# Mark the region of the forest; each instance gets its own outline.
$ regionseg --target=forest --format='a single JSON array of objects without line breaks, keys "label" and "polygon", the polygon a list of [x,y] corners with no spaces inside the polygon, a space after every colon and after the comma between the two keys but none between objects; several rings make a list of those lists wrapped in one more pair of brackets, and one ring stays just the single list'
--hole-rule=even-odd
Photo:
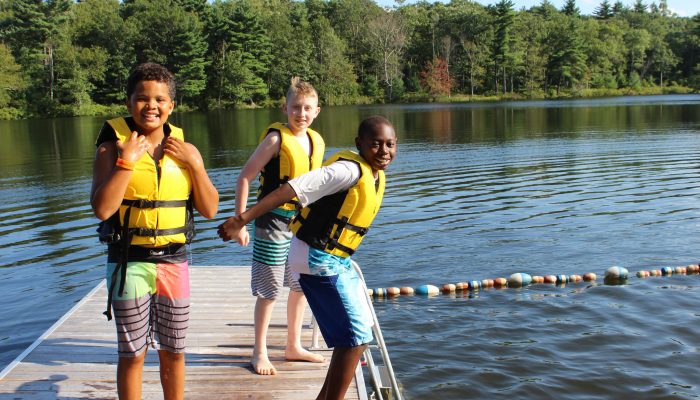
[{"label": "forest", "polygon": [[528,9],[515,9],[512,0],[501,0],[487,6],[468,0],[408,3],[398,0],[389,8],[370,0],[79,0],[0,0],[0,118],[11,119],[49,116],[103,115],[123,111],[125,82],[131,69],[140,62],[153,61],[167,66],[176,76],[178,110],[210,110],[219,108],[276,106],[283,98],[292,75],[308,80],[318,89],[322,105],[432,101],[580,97],[604,95],[691,92],[700,88],[700,16],[682,17],[671,13],[665,0],[648,3],[638,0],[630,4],[602,0],[592,15],[582,15],[574,0],[568,0],[560,10],[546,0]]}]

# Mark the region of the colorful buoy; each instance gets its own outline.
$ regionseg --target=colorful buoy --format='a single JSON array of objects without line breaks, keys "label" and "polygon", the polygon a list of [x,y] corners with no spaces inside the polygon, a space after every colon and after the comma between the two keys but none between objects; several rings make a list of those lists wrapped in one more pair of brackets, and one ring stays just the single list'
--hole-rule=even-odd
[{"label": "colorful buoy", "polygon": [[578,282],[582,281],[582,277],[580,275],[576,274],[573,274],[568,277],[569,278],[569,282]]},{"label": "colorful buoy", "polygon": [[374,292],[373,293],[373,289],[367,289],[367,294],[371,297],[372,297]]},{"label": "colorful buoy", "polygon": [[439,294],[440,290],[435,286],[431,285],[422,285],[415,288],[415,293],[421,295],[434,295]]},{"label": "colorful buoy", "polygon": [[453,284],[444,284],[442,288],[442,292],[446,294],[450,293],[454,293],[456,290],[456,286]]},{"label": "colorful buoy", "polygon": [[385,289],[383,288],[375,288],[374,291],[374,295],[377,297],[383,297],[387,294]]},{"label": "colorful buoy", "polygon": [[650,270],[650,276],[661,276],[662,274],[661,270],[657,269],[653,269],[655,270]]},{"label": "colorful buoy", "polygon": [[557,277],[554,275],[548,275],[544,276],[544,283],[546,283],[553,284],[557,282]]},{"label": "colorful buoy", "polygon": [[696,264],[694,265],[688,265],[687,268],[688,273],[696,273],[700,272],[700,266]]},{"label": "colorful buoy", "polygon": [[661,271],[662,275],[672,275],[673,273],[673,268],[669,267],[664,267],[660,269],[662,270]]},{"label": "colorful buoy", "polygon": [[414,293],[414,289],[411,287],[401,287],[400,290],[400,294],[403,295],[413,295]]},{"label": "colorful buoy", "polygon": [[471,290],[473,291],[481,289],[481,282],[479,281],[474,280],[469,282],[469,290]]},{"label": "colorful buoy", "polygon": [[673,271],[677,274],[686,274],[687,272],[687,268],[683,266],[677,266],[676,268],[675,266],[675,271]]},{"label": "colorful buoy", "polygon": [[611,266],[613,267],[608,268],[605,273],[605,278],[608,279],[619,279],[623,280],[628,278],[629,273],[627,269],[623,267],[615,266]]},{"label": "colorful buoy", "polygon": [[510,275],[507,282],[509,287],[519,287],[526,286],[533,282],[533,278],[529,274],[523,273],[515,273]]},{"label": "colorful buoy", "polygon": [[587,272],[589,273],[584,273],[584,275],[582,277],[584,281],[589,282],[594,281],[597,279],[597,275],[596,274],[592,272]]},{"label": "colorful buoy", "polygon": [[387,295],[391,296],[395,296],[400,295],[400,289],[397,287],[390,287],[386,289]]},{"label": "colorful buoy", "polygon": [[650,276],[651,276],[649,271],[643,270],[639,270],[641,271],[637,271],[636,276],[640,278],[646,278]]},{"label": "colorful buoy", "polygon": [[569,282],[569,278],[567,275],[561,274],[560,275],[556,275],[556,283],[559,284],[565,284]]},{"label": "colorful buoy", "polygon": [[544,283],[544,277],[542,276],[532,276],[532,283],[539,284]]},{"label": "colorful buoy", "polygon": [[456,290],[468,290],[469,285],[468,282],[459,282],[455,284],[456,288]]},{"label": "colorful buoy", "polygon": [[502,277],[499,277],[492,280],[493,282],[493,287],[497,288],[501,288],[506,287],[508,282],[506,278]]}]

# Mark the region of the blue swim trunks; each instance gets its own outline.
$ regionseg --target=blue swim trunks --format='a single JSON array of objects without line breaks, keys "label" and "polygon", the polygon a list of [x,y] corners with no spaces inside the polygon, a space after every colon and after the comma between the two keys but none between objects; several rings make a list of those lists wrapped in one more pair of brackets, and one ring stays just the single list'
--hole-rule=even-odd
[{"label": "blue swim trunks", "polygon": [[[299,282],[316,319],[326,344],[330,347],[353,347],[373,341],[371,312],[367,303],[365,289],[359,276],[353,268],[337,268],[338,273],[333,275],[320,275],[300,274]],[[315,249],[309,249],[309,261],[313,260],[315,256],[325,257],[319,253],[323,253],[326,257],[330,255]],[[343,260],[349,263],[348,258]]]}]

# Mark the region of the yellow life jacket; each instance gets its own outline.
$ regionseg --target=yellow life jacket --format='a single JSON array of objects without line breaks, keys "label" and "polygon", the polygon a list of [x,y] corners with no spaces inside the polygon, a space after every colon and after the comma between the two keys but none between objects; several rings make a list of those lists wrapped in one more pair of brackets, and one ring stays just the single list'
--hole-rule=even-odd
[{"label": "yellow life jacket", "polygon": [[[302,146],[288,127],[281,123],[273,123],[264,130],[259,139],[261,143],[271,131],[280,131],[280,147],[279,156],[272,159],[266,164],[260,175],[259,182],[258,200],[262,198],[289,180],[310,171],[321,167],[325,150],[325,144],[321,136],[314,130],[307,128],[307,135],[310,141],[311,155],[308,155]],[[295,212],[299,201],[295,198],[277,208],[287,214]]]},{"label": "yellow life jacket", "polygon": [[[192,205],[188,203],[192,189],[189,171],[178,161],[164,154],[157,165],[147,152],[136,162],[119,211],[119,223],[121,227],[128,228],[128,236],[132,237],[130,244],[151,247],[158,247],[173,243],[188,243],[194,232]],[[122,117],[107,121],[114,130],[119,140],[128,141],[131,135],[131,129]],[[183,130],[169,124],[171,136],[184,141]],[[127,240],[123,234],[121,240]],[[123,223],[128,218],[128,224]]]},{"label": "yellow life jacket", "polygon": [[353,151],[343,150],[330,157],[323,165],[329,165],[338,160],[349,160],[357,163],[361,170],[361,177],[355,185],[347,190],[326,196],[302,209],[299,215],[295,218],[290,227],[297,237],[311,246],[336,256],[345,257],[352,255],[359,245],[367,232],[381,205],[385,188],[385,176],[382,170],[377,171],[378,175],[376,182],[371,167],[363,157]]}]

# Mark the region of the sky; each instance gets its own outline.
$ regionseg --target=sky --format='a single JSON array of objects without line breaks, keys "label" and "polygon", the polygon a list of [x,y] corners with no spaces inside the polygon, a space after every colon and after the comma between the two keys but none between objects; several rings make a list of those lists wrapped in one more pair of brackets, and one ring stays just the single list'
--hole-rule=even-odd
[{"label": "sky", "polygon": [[[700,12],[700,0],[667,0],[668,7],[673,12],[682,17],[691,17]],[[576,0],[576,3],[582,14],[587,15],[591,15],[603,0]],[[541,4],[542,0],[512,0],[517,11],[523,8],[528,9],[534,6]],[[556,8],[561,9],[566,0],[549,0]],[[483,5],[495,4],[499,0],[474,0]],[[393,0],[378,0],[377,3],[384,6],[389,6],[393,5]],[[635,2],[635,0],[622,0],[622,3],[631,7]],[[644,0],[645,5],[653,2],[659,4],[659,0]],[[616,0],[609,0],[610,4],[614,4]],[[413,1],[409,0],[405,3],[412,3]],[[435,0],[427,0],[432,3]],[[449,0],[443,0],[441,1],[449,2]]]}]

